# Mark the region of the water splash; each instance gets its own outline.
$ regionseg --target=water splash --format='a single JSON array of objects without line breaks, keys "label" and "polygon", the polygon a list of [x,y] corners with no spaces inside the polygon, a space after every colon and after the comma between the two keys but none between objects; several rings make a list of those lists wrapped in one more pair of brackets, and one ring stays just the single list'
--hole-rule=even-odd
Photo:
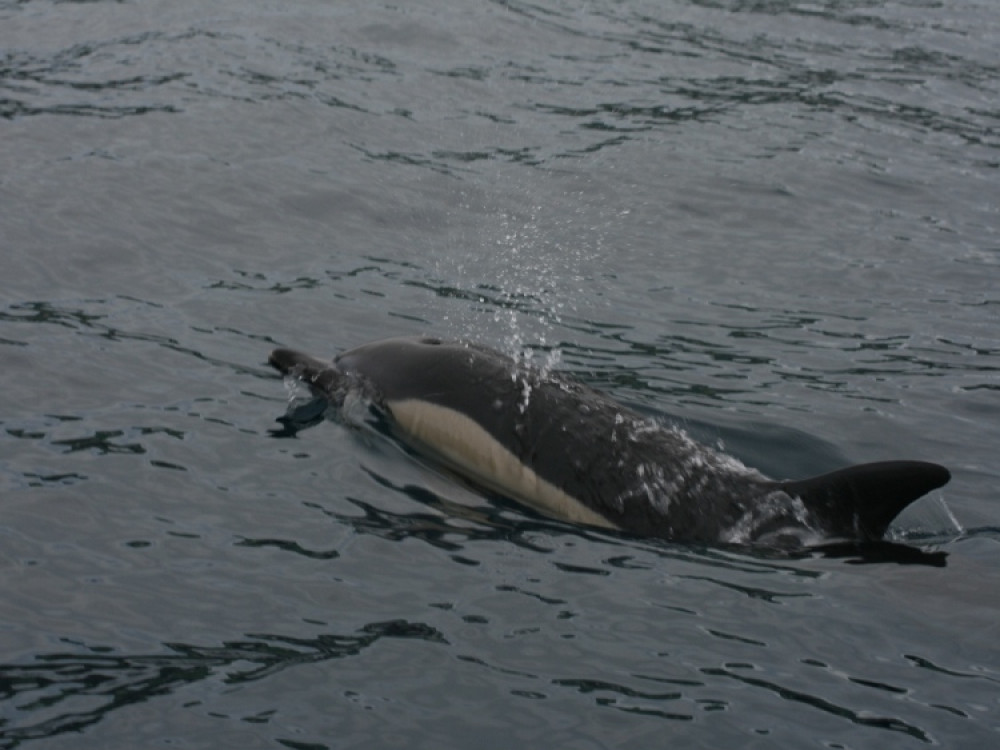
[{"label": "water splash", "polygon": [[[776,490],[751,507],[729,528],[724,531],[720,539],[723,543],[737,545],[753,543],[764,547],[771,546],[777,548],[806,548],[817,544],[825,539],[822,531],[815,526],[813,517],[800,499]],[[760,532],[769,527],[765,533]]]},{"label": "water splash", "polygon": [[939,497],[938,500],[940,506],[944,511],[950,523],[952,524],[955,531],[958,536],[962,536],[966,533],[966,529],[964,526],[955,515],[943,497]]},{"label": "water splash", "polygon": [[[591,227],[584,239],[574,218],[555,215],[556,209],[534,204],[523,209],[496,213],[486,208],[486,217],[475,224],[476,237],[464,243],[468,249],[465,253],[448,253],[435,264],[435,272],[443,284],[457,291],[454,295],[465,303],[458,309],[452,308],[444,314],[445,326],[452,337],[480,341],[499,348],[520,363],[529,364],[545,372],[552,370],[561,360],[558,331],[578,312],[576,299],[594,300],[594,295],[587,287],[589,279],[580,269],[592,266],[602,251],[601,230]],[[485,210],[466,197],[458,208],[464,216],[482,214]]]}]

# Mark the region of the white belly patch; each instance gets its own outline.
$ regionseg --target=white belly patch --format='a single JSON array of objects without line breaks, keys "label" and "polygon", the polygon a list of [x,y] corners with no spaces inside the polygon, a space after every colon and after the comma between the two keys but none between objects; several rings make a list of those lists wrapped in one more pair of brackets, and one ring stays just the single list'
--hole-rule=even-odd
[{"label": "white belly patch", "polygon": [[415,441],[418,448],[428,449],[447,465],[476,482],[521,502],[542,513],[559,519],[590,526],[617,529],[613,523],[540,476],[519,460],[476,422],[458,411],[416,399],[386,402],[386,407],[403,432],[403,437]]}]

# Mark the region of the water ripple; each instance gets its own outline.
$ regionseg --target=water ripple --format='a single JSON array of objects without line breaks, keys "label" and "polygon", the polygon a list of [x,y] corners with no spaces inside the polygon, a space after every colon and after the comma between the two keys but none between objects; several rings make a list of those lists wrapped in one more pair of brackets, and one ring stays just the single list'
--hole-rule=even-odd
[{"label": "water ripple", "polygon": [[840,705],[820,696],[801,690],[785,686],[776,681],[753,676],[748,673],[756,669],[751,665],[734,665],[717,668],[704,668],[703,673],[709,676],[728,678],[746,685],[773,693],[783,700],[802,704],[862,726],[905,734],[930,745],[938,741],[920,727],[896,717],[871,715],[870,709],[855,709]]},{"label": "water ripple", "polygon": [[357,656],[383,639],[418,639],[425,642],[448,645],[445,637],[434,628],[418,621],[395,620],[364,625],[352,634],[323,634],[309,639],[267,634],[249,634],[244,638],[209,647],[175,642],[163,644],[168,653],[152,655],[111,655],[108,648],[92,647],[93,654],[67,653],[38,654],[32,664],[11,663],[0,665],[0,698],[15,702],[24,720],[0,719],[0,747],[13,748],[28,740],[51,738],[86,729],[121,708],[180,691],[187,686],[218,677],[224,684],[235,685],[265,679],[280,671],[306,664]]}]

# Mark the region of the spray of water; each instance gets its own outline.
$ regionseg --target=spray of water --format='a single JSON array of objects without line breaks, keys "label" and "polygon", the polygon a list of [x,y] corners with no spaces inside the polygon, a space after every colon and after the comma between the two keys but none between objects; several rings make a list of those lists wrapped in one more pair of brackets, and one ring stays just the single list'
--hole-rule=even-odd
[{"label": "spray of water", "polygon": [[[593,268],[603,249],[600,231],[587,231],[583,240],[575,217],[555,218],[541,205],[532,205],[522,210],[490,215],[476,225],[477,238],[463,238],[463,249],[438,260],[434,272],[461,306],[451,305],[445,315],[445,329],[451,337],[477,340],[496,347],[523,363],[547,372],[560,363],[560,331],[578,312],[578,299],[593,301],[594,295],[588,288],[587,269]],[[468,202],[460,208],[470,214],[477,213]]]}]

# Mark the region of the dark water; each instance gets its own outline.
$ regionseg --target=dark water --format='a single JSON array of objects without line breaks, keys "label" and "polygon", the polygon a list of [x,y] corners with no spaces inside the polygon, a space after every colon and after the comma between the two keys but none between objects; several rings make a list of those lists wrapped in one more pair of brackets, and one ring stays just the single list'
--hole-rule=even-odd
[{"label": "dark water", "polygon": [[[0,1],[0,340],[5,384],[0,399],[0,748],[377,748],[990,747],[1000,738],[1000,332],[1000,9],[987,0],[614,2],[204,3]],[[953,482],[909,509],[892,529],[893,539],[947,558],[944,567],[817,557],[790,561],[616,537],[554,523],[455,486],[386,443],[327,422],[287,440],[270,436],[288,394],[262,363],[277,343],[328,354],[381,336],[422,332],[473,337],[501,348],[555,350],[564,370],[777,476],[802,476],[857,461],[899,457],[940,461],[953,469]]]}]

